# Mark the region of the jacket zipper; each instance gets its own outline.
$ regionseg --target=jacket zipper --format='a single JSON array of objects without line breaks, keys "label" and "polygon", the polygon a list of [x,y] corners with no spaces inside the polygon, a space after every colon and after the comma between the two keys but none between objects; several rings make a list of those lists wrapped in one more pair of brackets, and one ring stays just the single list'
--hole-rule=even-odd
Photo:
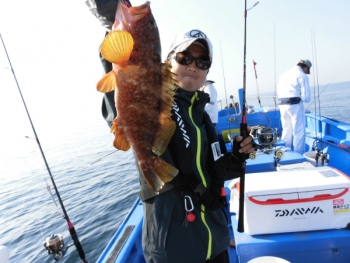
[{"label": "jacket zipper", "polygon": [[[200,130],[195,123],[193,119],[193,107],[195,100],[199,100],[197,91],[191,99],[191,105],[188,110],[189,112],[189,116],[194,127],[195,127],[197,136],[197,141],[196,162],[196,166],[200,175],[202,183],[205,187],[207,187],[207,183],[205,179],[205,177],[203,173],[200,160],[201,150],[201,134]],[[211,231],[206,221],[205,214],[206,207],[202,204],[201,207],[201,218],[203,223],[206,227],[208,231],[208,248],[207,253],[206,260],[210,259],[210,258],[212,251],[212,236]]]}]

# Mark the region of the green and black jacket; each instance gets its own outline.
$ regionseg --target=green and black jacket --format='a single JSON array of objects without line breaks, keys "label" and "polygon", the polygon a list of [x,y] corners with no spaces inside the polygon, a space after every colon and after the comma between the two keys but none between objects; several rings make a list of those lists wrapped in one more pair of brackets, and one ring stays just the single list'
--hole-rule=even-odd
[{"label": "green and black jacket", "polygon": [[[142,242],[146,263],[178,263],[201,263],[216,256],[225,250],[229,244],[229,235],[226,216],[222,208],[210,209],[204,205],[199,196],[188,188],[188,182],[195,178],[211,191],[219,193],[226,179],[239,177],[239,166],[230,162],[227,153],[215,162],[211,145],[219,140],[209,117],[204,108],[209,98],[207,94],[201,91],[189,92],[178,89],[174,103],[172,118],[178,125],[165,153],[160,157],[178,169],[179,173],[172,182],[166,184],[163,191],[158,195],[143,196],[144,216]],[[190,195],[193,202],[195,219],[192,223],[185,220],[186,214],[184,202],[184,195]],[[148,187],[141,178],[141,192]]]}]

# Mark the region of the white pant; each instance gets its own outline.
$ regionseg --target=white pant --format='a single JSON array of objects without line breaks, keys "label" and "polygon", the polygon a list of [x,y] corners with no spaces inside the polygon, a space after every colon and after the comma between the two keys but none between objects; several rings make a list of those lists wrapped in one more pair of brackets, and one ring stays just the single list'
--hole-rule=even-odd
[{"label": "white pant", "polygon": [[305,115],[303,101],[298,104],[290,105],[279,105],[281,117],[281,121],[283,130],[281,139],[285,142],[286,147],[292,148],[292,144],[294,151],[301,153],[302,155],[305,151]]}]

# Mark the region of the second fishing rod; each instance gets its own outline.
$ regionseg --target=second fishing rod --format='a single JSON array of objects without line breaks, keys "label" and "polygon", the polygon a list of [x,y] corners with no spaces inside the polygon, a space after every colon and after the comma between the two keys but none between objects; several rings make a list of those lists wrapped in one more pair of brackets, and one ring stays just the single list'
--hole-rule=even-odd
[{"label": "second fishing rod", "polygon": [[[0,38],[2,42],[8,61],[18,89],[30,123],[37,143],[39,147],[42,156],[50,178],[55,190],[56,195],[60,204],[65,219],[66,219],[69,231],[77,251],[83,263],[87,263],[85,258],[85,254],[81,244],[79,240],[75,229],[72,223],[69,218],[58,190],[50,169],[38,137],[32,121],[19,85],[7,51],[5,44],[0,33]],[[46,248],[49,254],[53,254],[56,261],[60,260],[64,256],[64,251],[62,251],[63,247],[63,242],[62,238],[57,235],[53,235],[49,238],[48,243],[49,243]]]}]

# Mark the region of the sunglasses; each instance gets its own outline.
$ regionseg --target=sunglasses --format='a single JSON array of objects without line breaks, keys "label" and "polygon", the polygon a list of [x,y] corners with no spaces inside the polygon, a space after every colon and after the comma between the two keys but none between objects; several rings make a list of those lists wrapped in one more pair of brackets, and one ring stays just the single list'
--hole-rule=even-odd
[{"label": "sunglasses", "polygon": [[210,58],[208,57],[203,56],[201,57],[194,57],[190,54],[187,52],[179,52],[175,54],[177,55],[170,57],[175,59],[177,63],[181,64],[182,65],[188,65],[192,63],[193,61],[194,60],[197,67],[202,70],[206,70],[210,68],[211,64]]}]

